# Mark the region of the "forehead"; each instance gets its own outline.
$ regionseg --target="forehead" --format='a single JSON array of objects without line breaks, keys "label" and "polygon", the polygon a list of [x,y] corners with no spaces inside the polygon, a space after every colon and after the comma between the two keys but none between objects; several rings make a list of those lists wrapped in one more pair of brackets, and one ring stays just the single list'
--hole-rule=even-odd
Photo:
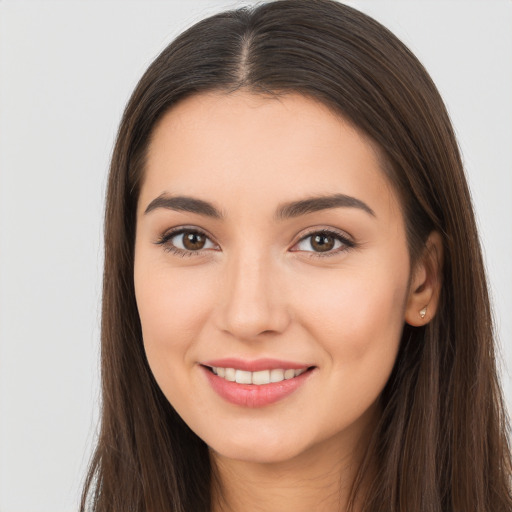
[{"label": "forehead", "polygon": [[319,102],[298,94],[290,94],[274,97],[257,95],[246,92],[229,93],[210,93],[193,96],[179,103],[164,115],[155,128],[150,143],[140,201],[141,208],[161,193],[192,195],[219,202],[226,208],[230,206],[263,207],[304,196],[338,193],[348,194],[375,205],[374,211],[399,206],[390,183],[382,168],[378,149],[371,141],[338,115]]}]

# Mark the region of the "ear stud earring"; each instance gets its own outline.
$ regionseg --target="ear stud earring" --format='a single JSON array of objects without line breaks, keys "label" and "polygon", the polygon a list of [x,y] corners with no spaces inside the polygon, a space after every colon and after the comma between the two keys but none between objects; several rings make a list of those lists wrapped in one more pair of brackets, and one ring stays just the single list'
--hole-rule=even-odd
[{"label": "ear stud earring", "polygon": [[419,313],[419,314],[422,319],[425,318],[427,310],[427,306],[426,306],[420,310]]}]

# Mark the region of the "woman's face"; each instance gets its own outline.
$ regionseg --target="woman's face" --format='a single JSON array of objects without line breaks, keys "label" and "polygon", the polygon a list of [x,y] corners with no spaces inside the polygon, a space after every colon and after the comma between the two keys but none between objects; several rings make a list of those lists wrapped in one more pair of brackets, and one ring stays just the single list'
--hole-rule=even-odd
[{"label": "woman's face", "polygon": [[380,166],[378,156],[369,141],[323,105],[297,94],[271,98],[241,92],[203,94],[184,100],[167,113],[157,125],[151,142],[138,206],[135,257],[135,288],[147,358],[160,388],[184,421],[217,453],[225,457],[258,462],[284,461],[321,446],[352,446],[375,417],[376,402],[394,366],[409,299],[410,265],[402,214],[394,192]]}]

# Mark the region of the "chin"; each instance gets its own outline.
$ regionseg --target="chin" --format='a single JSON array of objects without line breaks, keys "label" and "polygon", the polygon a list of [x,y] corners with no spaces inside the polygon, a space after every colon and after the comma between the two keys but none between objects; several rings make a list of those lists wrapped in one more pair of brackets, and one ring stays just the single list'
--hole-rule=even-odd
[{"label": "chin", "polygon": [[210,449],[219,456],[227,459],[236,460],[247,463],[264,464],[277,464],[286,462],[292,460],[300,454],[301,450],[297,445],[293,446],[262,446],[261,444],[255,445],[254,444],[242,446],[229,444],[229,446],[223,446],[218,450],[210,446]]},{"label": "chin", "polygon": [[226,432],[224,436],[216,435],[211,439],[207,439],[203,437],[212,452],[219,455],[220,457],[250,463],[269,464],[285,462],[295,458],[308,449],[308,443],[305,442],[305,436],[292,436],[289,432],[284,434],[277,431],[250,433],[246,431],[245,435],[240,433]]}]

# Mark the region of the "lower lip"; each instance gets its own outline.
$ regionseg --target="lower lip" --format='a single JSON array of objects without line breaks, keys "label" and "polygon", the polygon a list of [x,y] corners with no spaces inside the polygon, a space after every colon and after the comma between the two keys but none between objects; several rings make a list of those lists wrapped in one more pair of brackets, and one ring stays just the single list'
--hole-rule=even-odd
[{"label": "lower lip", "polygon": [[209,381],[210,385],[222,398],[231,403],[240,406],[252,408],[264,407],[283,399],[291,394],[304,384],[311,375],[313,370],[310,369],[296,377],[279,382],[260,385],[255,385],[241,384],[229,381],[216,375],[211,371],[205,367],[201,367]]}]

